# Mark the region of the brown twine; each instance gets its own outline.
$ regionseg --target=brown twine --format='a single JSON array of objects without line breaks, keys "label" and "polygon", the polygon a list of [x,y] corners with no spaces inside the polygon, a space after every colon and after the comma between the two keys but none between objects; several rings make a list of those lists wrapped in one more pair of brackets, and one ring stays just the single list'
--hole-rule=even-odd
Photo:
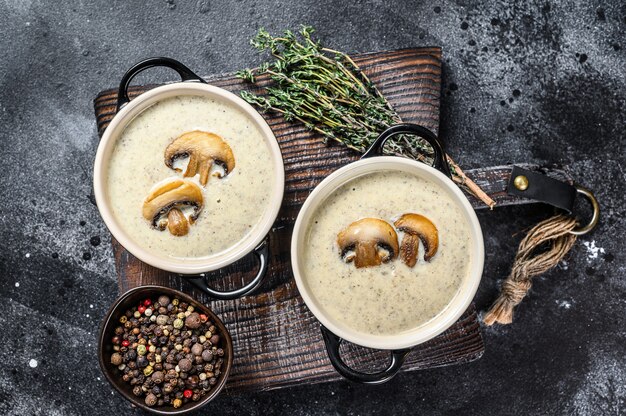
[{"label": "brown twine", "polygon": [[[557,265],[560,260],[569,252],[576,240],[576,236],[570,233],[577,225],[576,219],[563,215],[557,215],[539,223],[531,229],[521,242],[510,274],[507,279],[503,282],[500,295],[483,318],[484,323],[489,326],[495,323],[508,324],[512,322],[514,307],[520,303],[532,286],[532,278],[545,272]],[[535,250],[544,243],[549,243],[550,247],[544,252],[534,255]]]}]

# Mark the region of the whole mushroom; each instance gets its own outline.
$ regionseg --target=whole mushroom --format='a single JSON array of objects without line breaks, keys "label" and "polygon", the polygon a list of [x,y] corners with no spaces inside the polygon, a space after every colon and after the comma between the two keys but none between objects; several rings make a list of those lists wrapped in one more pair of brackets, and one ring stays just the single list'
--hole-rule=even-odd
[{"label": "whole mushroom", "polygon": [[353,261],[357,268],[376,266],[394,259],[397,257],[399,251],[397,234],[391,225],[383,220],[375,218],[365,218],[352,223],[338,234],[337,241],[340,250],[340,254],[344,259],[348,263]]},{"label": "whole mushroom", "polygon": [[207,184],[210,171],[214,163],[221,165],[224,170],[224,176],[220,173],[215,174],[220,178],[229,174],[235,167],[235,160],[231,147],[221,137],[215,134],[198,130],[194,130],[183,134],[177,138],[166,148],[164,156],[166,165],[171,168],[179,172],[182,170],[173,166],[176,159],[184,157],[189,157],[188,165],[183,175],[185,177],[193,177],[199,173],[200,175],[200,182],[203,186]]},{"label": "whole mushroom", "polygon": [[426,217],[422,215],[413,213],[406,213],[399,218],[394,224],[398,230],[404,232],[404,236],[401,243],[400,250],[402,260],[407,266],[412,267],[416,264],[417,260],[419,245],[419,240],[421,240],[425,250],[424,260],[429,262],[436,253],[438,249],[438,231],[435,225]]},{"label": "whole mushroom", "polygon": [[[190,222],[193,223],[198,216],[203,206],[203,198],[201,190],[199,186],[192,182],[180,179],[168,180],[156,185],[144,201],[142,212],[143,216],[146,220],[150,221],[153,227],[163,230],[167,227],[171,234],[178,236],[182,236],[188,234]],[[188,220],[182,210],[183,207],[192,207],[193,209]]]}]

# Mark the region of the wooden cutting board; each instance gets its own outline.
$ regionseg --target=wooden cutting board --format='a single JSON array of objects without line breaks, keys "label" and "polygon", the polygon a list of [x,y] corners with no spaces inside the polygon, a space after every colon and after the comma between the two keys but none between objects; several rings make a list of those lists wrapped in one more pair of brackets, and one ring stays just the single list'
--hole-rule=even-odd
[{"label": "wooden cutting board", "polygon": [[[286,184],[283,204],[270,236],[270,261],[268,275],[257,293],[235,301],[216,301],[210,299],[183,278],[151,267],[136,259],[113,239],[113,245],[120,292],[145,284],[165,285],[190,293],[209,306],[220,316],[231,333],[234,343],[234,363],[227,387],[229,391],[274,389],[302,383],[313,383],[340,379],[327,358],[318,323],[299,296],[291,271],[289,254],[291,231],[300,207],[312,189],[325,177],[338,168],[358,159],[360,155],[335,143],[325,145],[319,136],[308,131],[300,124],[288,123],[275,114],[264,114],[265,118],[277,137],[285,162]],[[437,133],[439,122],[439,105],[441,82],[441,48],[420,48],[358,55],[352,57],[388,99],[405,122],[418,123]],[[415,348],[406,361],[403,370],[407,371],[468,362],[478,358],[485,352],[475,308],[472,304],[459,321],[438,337]],[[507,195],[505,190],[511,166],[503,166],[466,172],[502,206],[526,202]],[[214,274],[211,286],[222,289],[239,287],[254,275],[254,264],[243,261]],[[373,370],[386,364],[389,354],[349,345],[342,348],[347,362],[362,370]],[[117,91],[113,89],[100,92],[94,103],[99,135],[103,133],[115,113]],[[259,93],[263,91],[230,75],[206,76],[208,82],[236,93],[244,89]],[[158,85],[131,87],[131,98]],[[551,175],[568,180],[563,171],[551,170]],[[474,208],[484,207],[479,201],[469,196]],[[259,84],[264,85],[270,81],[262,76]]]}]

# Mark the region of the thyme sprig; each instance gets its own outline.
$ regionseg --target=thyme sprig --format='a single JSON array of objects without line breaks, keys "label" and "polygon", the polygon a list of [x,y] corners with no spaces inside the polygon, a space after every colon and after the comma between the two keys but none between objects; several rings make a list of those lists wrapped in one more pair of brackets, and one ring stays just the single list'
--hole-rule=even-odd
[{"label": "thyme sprig", "polygon": [[[282,114],[287,121],[298,120],[307,128],[323,135],[324,141],[333,140],[359,152],[365,151],[384,129],[401,122],[401,118],[382,94],[349,56],[341,52],[327,48],[312,39],[313,27],[303,25],[297,33],[287,30],[283,35],[275,37],[264,29],[260,29],[250,44],[260,52],[267,51],[276,59],[272,62],[266,62],[256,69],[247,69],[237,72],[237,76],[248,82],[255,83],[259,75],[268,75],[275,85],[266,87],[267,95],[261,96],[245,91],[241,91],[242,98],[251,104],[258,106],[262,111],[270,111]],[[387,142],[384,153],[408,157],[431,163],[432,149],[428,143],[415,135],[400,135]],[[458,166],[453,161],[451,165],[455,181],[469,187],[470,190],[489,205],[493,205],[493,201],[465,176]]]}]

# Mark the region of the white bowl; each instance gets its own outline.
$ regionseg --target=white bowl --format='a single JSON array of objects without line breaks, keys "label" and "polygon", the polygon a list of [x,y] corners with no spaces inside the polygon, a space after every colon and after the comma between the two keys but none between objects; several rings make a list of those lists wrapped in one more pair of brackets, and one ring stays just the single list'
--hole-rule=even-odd
[{"label": "white bowl", "polygon": [[[263,118],[252,106],[236,95],[217,87],[197,82],[179,82],[152,89],[133,99],[118,112],[105,130],[97,150],[94,166],[94,190],[96,202],[100,213],[106,225],[116,240],[132,254],[143,262],[163,270],[183,274],[198,274],[216,270],[235,262],[253,251],[264,239],[269,232],[279,212],[284,192],[284,169],[282,155],[274,134]],[[214,256],[195,259],[181,259],[159,256],[147,250],[135,241],[119,224],[112,212],[107,193],[106,175],[110,158],[117,141],[128,124],[139,114],[159,101],[180,95],[195,95],[229,103],[243,112],[254,122],[261,132],[272,157],[274,168],[273,188],[272,195],[262,218],[242,240],[228,249]]]},{"label": "white bowl", "polygon": [[[358,345],[366,347],[387,350],[397,350],[414,346],[429,340],[442,333],[458,320],[470,304],[477,290],[482,275],[484,259],[484,251],[482,231],[474,210],[459,188],[441,172],[420,162],[404,158],[391,156],[380,156],[354,162],[341,168],[323,180],[313,191],[305,202],[297,218],[293,232],[291,250],[292,267],[298,289],[307,306],[319,321],[330,331],[341,338]],[[431,321],[414,329],[395,335],[377,335],[358,332],[327,315],[313,296],[307,284],[303,263],[303,251],[307,249],[305,239],[311,219],[319,206],[336,190],[348,181],[365,174],[393,170],[409,173],[438,185],[448,194],[461,210],[470,227],[471,237],[471,255],[469,272],[463,281],[459,290],[447,307]]]}]

